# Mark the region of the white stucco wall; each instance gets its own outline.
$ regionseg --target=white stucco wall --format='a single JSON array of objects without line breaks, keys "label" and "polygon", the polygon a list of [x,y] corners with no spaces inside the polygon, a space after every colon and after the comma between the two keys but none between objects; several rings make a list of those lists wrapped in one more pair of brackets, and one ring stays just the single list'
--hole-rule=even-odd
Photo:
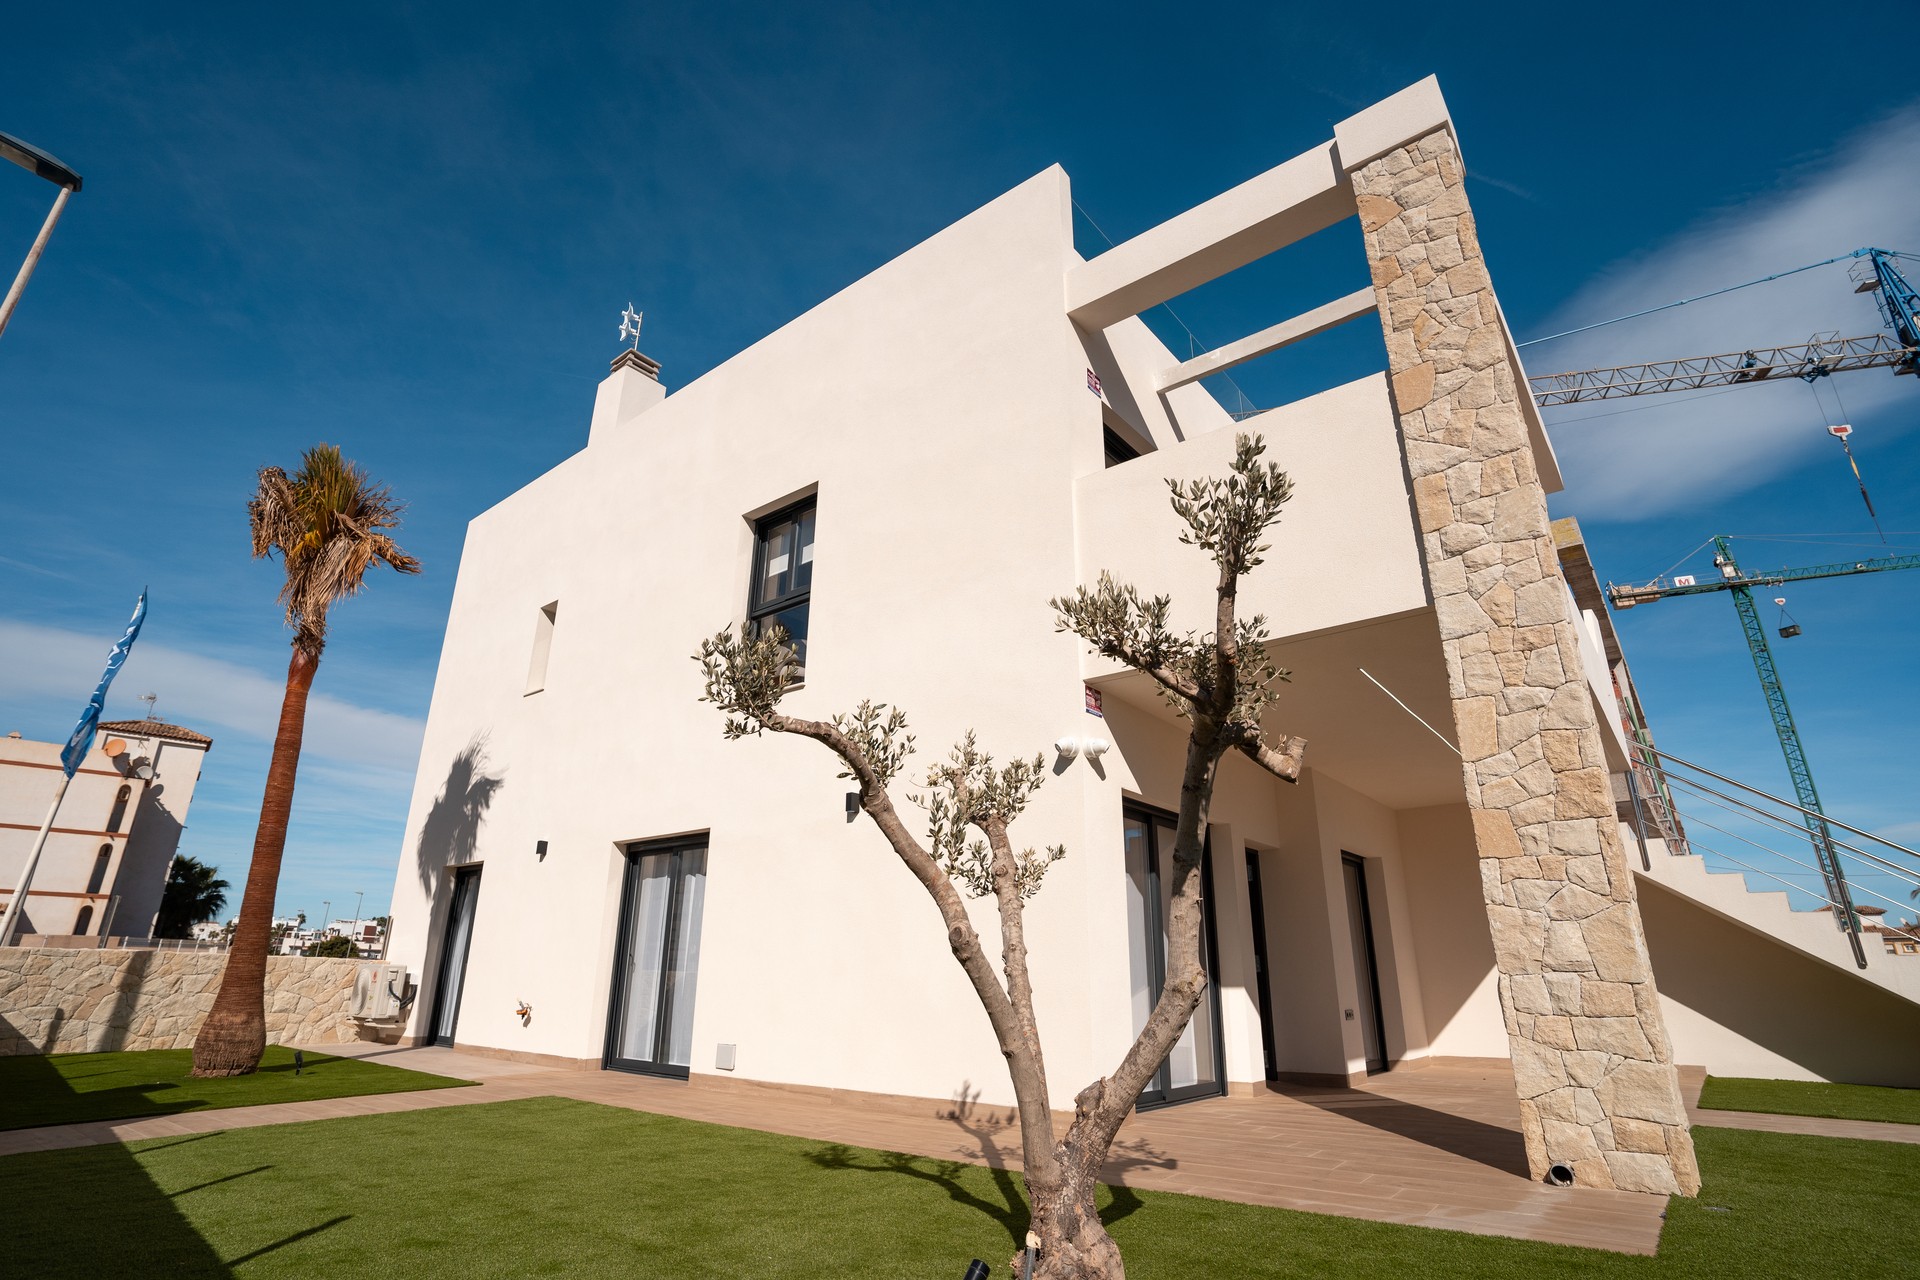
[{"label": "white stucco wall", "polygon": [[1408,853],[1405,875],[1420,962],[1419,976],[1428,1033],[1428,1051],[1436,1057],[1506,1057],[1509,1049],[1497,993],[1494,952],[1486,930],[1465,927],[1473,910],[1483,910],[1477,855],[1469,813],[1463,804],[1403,810],[1397,816],[1402,846]]},{"label": "white stucco wall", "polygon": [[[1170,625],[1177,629],[1210,629],[1212,596],[1196,569],[1207,564],[1197,551],[1176,541],[1179,525],[1167,506],[1167,480],[1226,475],[1238,434],[1258,434],[1267,445],[1266,460],[1280,465],[1294,481],[1294,494],[1270,536],[1266,563],[1242,585],[1240,611],[1267,615],[1276,639],[1311,634],[1370,618],[1389,617],[1426,606],[1428,601],[1395,423],[1383,374],[1364,378],[1253,417],[1234,430],[1216,430],[1117,468],[1088,471],[1076,484],[1081,579],[1091,582],[1105,569],[1149,595],[1165,593],[1175,597]],[[1089,677],[1119,669],[1106,659],[1086,658]]]},{"label": "white stucco wall", "polygon": [[[1101,403],[1086,391],[1080,344],[1059,309],[1067,208],[1063,175],[1042,174],[752,347],[475,520],[468,536],[408,830],[417,841],[456,754],[480,733],[501,783],[470,855],[486,863],[459,1035],[478,1044],[591,1059],[601,1053],[623,841],[705,829],[712,847],[694,1037],[694,1070],[712,1070],[715,1043],[738,1043],[743,1075],[889,1092],[946,1093],[966,1083],[1003,1093],[1004,1069],[923,893],[868,825],[846,825],[836,767],[817,745],[781,739],[725,743],[689,656],[700,638],[744,614],[752,513],[819,485],[809,682],[788,704],[799,714],[831,714],[867,696],[900,698],[930,753],[976,724],[999,753],[1038,751],[1083,718],[1076,643],[1053,633],[1047,598],[1073,586],[1071,451],[1098,458]],[[1033,910],[1044,1012],[1068,1097],[1085,1058],[1090,1012],[1044,976],[1050,957],[1078,952],[1096,869],[1086,847],[1082,772],[1046,788],[1026,824],[1040,839],[1065,839],[1073,851]],[[409,848],[398,886],[394,958],[428,964],[429,893],[444,898],[437,852],[423,871]],[[545,691],[522,695],[536,610],[560,602]],[[536,1010],[525,1028],[511,1013],[521,998]]]}]

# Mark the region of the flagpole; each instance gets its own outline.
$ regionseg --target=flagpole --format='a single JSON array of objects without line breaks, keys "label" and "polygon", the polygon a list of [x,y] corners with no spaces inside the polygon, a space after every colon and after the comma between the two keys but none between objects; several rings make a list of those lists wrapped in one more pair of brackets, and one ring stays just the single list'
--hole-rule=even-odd
[{"label": "flagpole", "polygon": [[[111,651],[100,681],[60,754],[62,774],[46,816],[39,830],[4,918],[0,918],[0,946],[12,945],[18,933],[17,925],[23,914],[31,880],[51,830],[54,819],[73,777],[92,748],[109,687],[128,655],[142,627],[147,609],[147,592],[143,589],[125,633]],[[0,144],[9,140],[0,134]]]},{"label": "flagpole", "polygon": [[[3,921],[0,921],[0,946],[13,945],[17,932],[17,924],[23,914],[29,887],[59,807],[71,781],[71,776],[63,772],[56,788],[52,802],[40,827]],[[89,750],[91,746],[91,735],[89,735]]]}]

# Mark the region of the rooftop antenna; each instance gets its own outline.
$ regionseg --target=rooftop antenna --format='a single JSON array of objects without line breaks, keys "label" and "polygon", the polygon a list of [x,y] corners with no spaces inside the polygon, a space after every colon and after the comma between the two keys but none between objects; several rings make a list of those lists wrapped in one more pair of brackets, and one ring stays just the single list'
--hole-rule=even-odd
[{"label": "rooftop antenna", "polygon": [[154,710],[157,702],[157,694],[150,692],[138,696],[138,700],[146,704],[146,713],[144,720],[153,721],[157,720]]},{"label": "rooftop antenna", "polygon": [[619,336],[622,340],[631,340],[631,349],[637,352],[638,340],[640,335],[643,313],[635,311],[630,301],[628,306],[622,314]]}]

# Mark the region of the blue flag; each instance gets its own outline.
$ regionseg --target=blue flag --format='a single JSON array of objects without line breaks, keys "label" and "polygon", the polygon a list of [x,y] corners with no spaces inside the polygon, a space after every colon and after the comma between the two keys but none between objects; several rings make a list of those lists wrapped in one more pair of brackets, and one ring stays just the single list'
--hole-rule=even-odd
[{"label": "blue flag", "polygon": [[69,738],[61,754],[65,774],[69,779],[74,775],[92,744],[109,686],[123,665],[142,626],[147,608],[147,592],[143,590],[127,630],[110,654],[102,678]]}]

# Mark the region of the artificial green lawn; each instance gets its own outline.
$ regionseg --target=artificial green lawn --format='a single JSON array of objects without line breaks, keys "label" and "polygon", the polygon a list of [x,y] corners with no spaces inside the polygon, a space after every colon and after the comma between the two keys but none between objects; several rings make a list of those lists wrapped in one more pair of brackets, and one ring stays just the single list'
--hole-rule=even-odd
[{"label": "artificial green lawn", "polygon": [[391,1067],[374,1062],[308,1052],[298,1075],[292,1049],[268,1046],[259,1071],[249,1076],[202,1080],[191,1078],[191,1049],[0,1057],[0,1130],[58,1124],[172,1114],[191,1111],[451,1087],[472,1082]]},{"label": "artificial green lawn", "polygon": [[[561,1099],[535,1099],[241,1130],[0,1158],[0,1205],[6,1205],[5,1270],[38,1277],[161,1275],[487,1277],[500,1276],[811,1277],[958,1280],[970,1257],[986,1259],[999,1280],[1025,1220],[1012,1175],[979,1167],[897,1156]],[[1695,1133],[1708,1184],[1699,1201],[1674,1200],[1659,1257],[1650,1258],[1344,1219],[1149,1192],[1122,1192],[1106,1206],[1133,1277],[1569,1277],[1799,1277],[1836,1274],[1861,1259],[1907,1256],[1920,1180],[1920,1146],[1698,1128]]]},{"label": "artificial green lawn", "polygon": [[1707,1077],[1699,1103],[1702,1108],[1830,1118],[1920,1124],[1920,1089],[1776,1080]]}]

